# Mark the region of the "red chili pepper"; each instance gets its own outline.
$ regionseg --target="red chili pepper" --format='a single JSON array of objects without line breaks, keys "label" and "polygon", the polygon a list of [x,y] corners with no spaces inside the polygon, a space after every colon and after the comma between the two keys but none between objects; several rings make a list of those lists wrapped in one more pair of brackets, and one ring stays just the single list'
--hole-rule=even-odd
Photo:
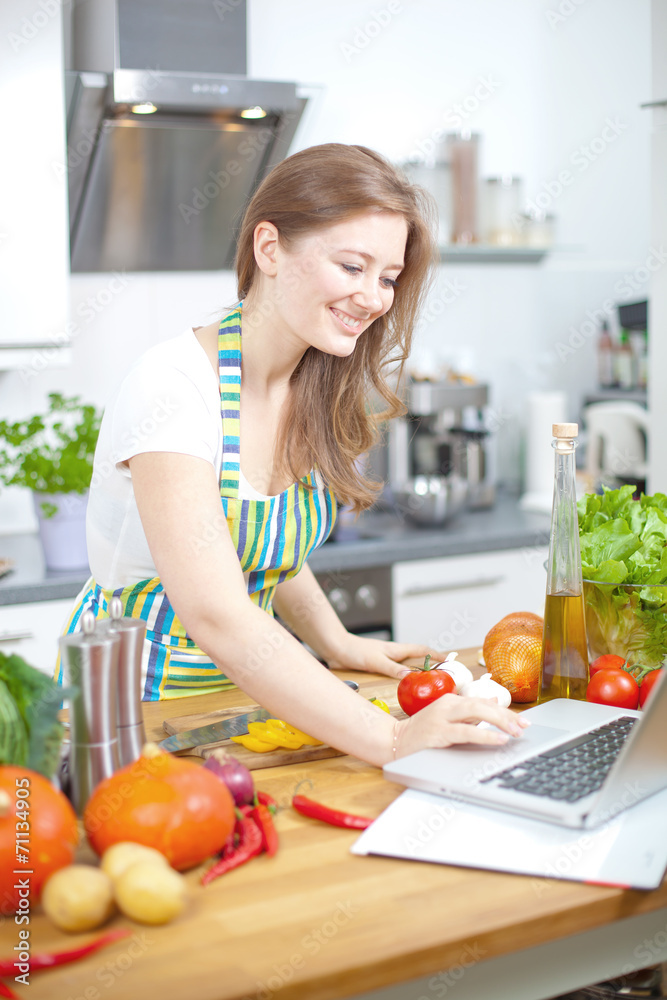
[{"label": "red chili pepper", "polygon": [[272,812],[276,812],[278,808],[278,805],[275,799],[268,793],[257,790],[256,795],[257,801],[261,804],[267,806]]},{"label": "red chili pepper", "polygon": [[301,795],[295,795],[292,800],[293,808],[303,815],[323,821],[331,825],[352,829],[365,830],[373,821],[372,819],[332,809]]},{"label": "red chili pepper", "polygon": [[[32,955],[29,959],[29,971],[33,972],[48,968],[67,964],[78,960],[115,941],[130,935],[132,931],[128,929],[117,929],[106,933],[86,944],[73,949],[52,953],[47,953]],[[0,976],[6,976],[13,975],[16,970],[14,957],[9,959],[0,960]]]},{"label": "red chili pepper", "polygon": [[221,875],[243,864],[262,852],[262,834],[253,817],[241,814],[242,818],[236,822],[240,835],[239,843],[235,851],[227,855],[223,855],[217,862],[202,875],[201,884],[206,885]]},{"label": "red chili pepper", "polygon": [[278,849],[279,844],[277,832],[273,823],[273,819],[268,806],[262,803],[258,803],[253,809],[251,815],[259,828],[262,836],[262,849],[270,856],[274,856]]},{"label": "red chili pepper", "polygon": [[0,997],[8,998],[8,1000],[18,1000],[17,995],[4,983],[0,981]]}]

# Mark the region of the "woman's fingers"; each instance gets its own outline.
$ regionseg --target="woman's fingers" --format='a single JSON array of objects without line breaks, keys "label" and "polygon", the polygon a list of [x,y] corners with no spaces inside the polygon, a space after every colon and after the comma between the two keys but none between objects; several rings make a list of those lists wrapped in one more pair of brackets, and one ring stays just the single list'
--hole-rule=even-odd
[{"label": "woman's fingers", "polygon": [[411,717],[410,722],[417,729],[422,729],[422,737],[429,746],[446,746],[456,742],[470,742],[490,744],[501,742],[499,738],[502,734],[483,726],[479,727],[479,722],[485,722],[514,737],[520,736],[529,723],[518,714],[501,707],[497,703],[486,700],[462,697],[458,695],[449,694],[441,697]]},{"label": "woman's fingers", "polygon": [[387,656],[394,660],[399,661],[410,659],[422,659],[429,654],[433,655],[433,651],[428,646],[419,644],[412,644],[387,642]]},{"label": "woman's fingers", "polygon": [[494,746],[506,744],[511,738],[506,734],[493,729],[482,728],[472,725],[461,723],[449,723],[443,730],[441,739],[436,746],[445,747],[468,743],[472,744]]}]

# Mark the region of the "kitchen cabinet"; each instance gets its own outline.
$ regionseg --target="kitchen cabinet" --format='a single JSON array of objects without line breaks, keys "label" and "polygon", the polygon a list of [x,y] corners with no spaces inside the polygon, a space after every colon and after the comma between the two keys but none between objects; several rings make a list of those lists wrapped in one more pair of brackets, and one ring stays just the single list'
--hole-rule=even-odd
[{"label": "kitchen cabinet", "polygon": [[543,614],[546,583],[544,564],[548,556],[548,545],[496,552],[402,562],[394,565],[392,572],[393,639],[398,642],[425,643],[436,649],[450,650],[481,645],[488,630],[505,615],[514,611],[525,610]]},{"label": "kitchen cabinet", "polygon": [[0,163],[0,187],[4,194],[0,238],[0,280],[2,284],[3,319],[0,334],[0,369],[21,368],[34,375],[49,364],[58,364],[66,353],[70,336],[68,330],[68,285],[69,281],[67,183],[63,74],[62,9],[61,3],[37,4],[32,0],[15,0],[0,5],[0,34],[3,39],[3,54],[0,64],[0,89],[3,95],[3,145],[6,152]]},{"label": "kitchen cabinet", "polygon": [[15,653],[19,655],[31,665],[50,676],[53,672],[58,652],[58,638],[73,607],[72,598],[10,605],[0,607],[0,651],[8,655]]}]

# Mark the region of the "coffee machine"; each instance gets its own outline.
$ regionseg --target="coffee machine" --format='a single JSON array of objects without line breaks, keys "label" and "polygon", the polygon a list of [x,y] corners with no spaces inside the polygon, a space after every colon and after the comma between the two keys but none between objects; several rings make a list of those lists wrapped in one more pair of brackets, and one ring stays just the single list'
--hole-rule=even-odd
[{"label": "coffee machine", "polygon": [[463,480],[467,485],[466,504],[469,509],[489,508],[495,502],[495,482],[494,439],[491,416],[488,409],[488,385],[448,381],[431,381],[408,378],[402,396],[408,413],[391,422],[387,444],[387,478],[390,489],[396,493],[415,476],[443,476]]}]

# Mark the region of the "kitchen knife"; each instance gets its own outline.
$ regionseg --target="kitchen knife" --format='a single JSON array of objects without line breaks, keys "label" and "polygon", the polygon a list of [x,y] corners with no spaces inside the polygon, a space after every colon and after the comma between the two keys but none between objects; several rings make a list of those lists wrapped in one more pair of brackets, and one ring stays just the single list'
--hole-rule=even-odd
[{"label": "kitchen knife", "polygon": [[176,752],[221,741],[231,737],[247,734],[249,722],[261,722],[270,717],[270,713],[264,709],[258,709],[251,712],[239,715],[205,726],[175,734],[159,742],[157,746],[168,752]]}]

